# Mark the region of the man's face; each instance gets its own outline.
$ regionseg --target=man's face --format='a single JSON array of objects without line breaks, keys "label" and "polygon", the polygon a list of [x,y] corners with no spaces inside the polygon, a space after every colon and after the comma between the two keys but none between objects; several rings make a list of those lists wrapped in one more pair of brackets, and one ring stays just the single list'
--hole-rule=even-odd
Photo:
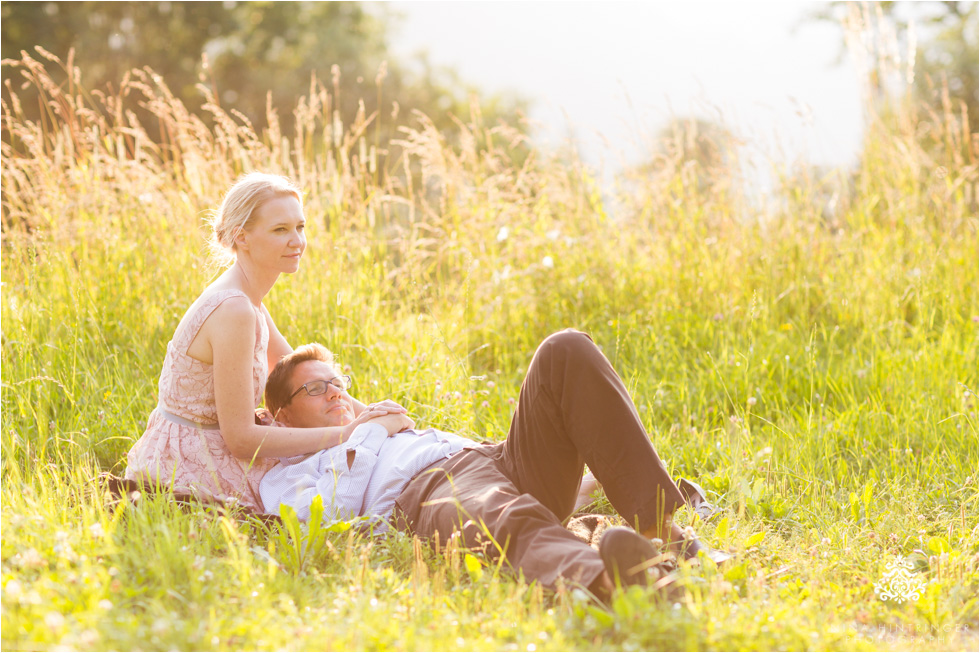
[{"label": "man's face", "polygon": [[325,393],[310,397],[305,389],[300,389],[305,384],[315,381],[336,381],[339,374],[335,367],[325,362],[312,360],[301,363],[294,368],[290,382],[290,393],[297,393],[288,404],[280,410],[277,419],[284,424],[294,427],[326,427],[345,426],[354,420],[353,401],[347,393],[329,382]]}]

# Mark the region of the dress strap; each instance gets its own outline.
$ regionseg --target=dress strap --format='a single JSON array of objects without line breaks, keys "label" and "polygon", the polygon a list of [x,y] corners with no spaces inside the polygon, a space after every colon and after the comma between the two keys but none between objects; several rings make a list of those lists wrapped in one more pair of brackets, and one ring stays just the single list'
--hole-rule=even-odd
[{"label": "dress strap", "polygon": [[219,305],[231,297],[244,297],[248,300],[248,295],[241,290],[233,289],[226,289],[214,292],[202,298],[200,302],[194,309],[187,322],[173,338],[173,344],[180,353],[185,354],[205,322]]}]

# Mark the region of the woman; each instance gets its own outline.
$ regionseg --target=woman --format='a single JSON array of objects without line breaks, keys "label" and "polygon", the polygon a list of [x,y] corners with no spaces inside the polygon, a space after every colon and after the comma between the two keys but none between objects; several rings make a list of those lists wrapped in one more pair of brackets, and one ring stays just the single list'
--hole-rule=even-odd
[{"label": "woman", "polygon": [[404,415],[405,410],[390,401],[368,407],[354,401],[355,421],[343,427],[283,428],[256,424],[256,409],[263,393],[268,370],[292,349],[277,328],[262,302],[281,274],[296,272],[306,247],[305,224],[300,190],[284,177],[260,173],[246,174],[230,189],[212,220],[211,249],[229,268],[210,284],[182,318],[168,347],[159,383],[159,403],[149,417],[146,431],[129,452],[125,478],[159,482],[178,490],[221,499],[234,498],[253,510],[264,510],[256,488],[263,475],[279,458],[310,453],[344,442],[358,424],[390,414]]}]

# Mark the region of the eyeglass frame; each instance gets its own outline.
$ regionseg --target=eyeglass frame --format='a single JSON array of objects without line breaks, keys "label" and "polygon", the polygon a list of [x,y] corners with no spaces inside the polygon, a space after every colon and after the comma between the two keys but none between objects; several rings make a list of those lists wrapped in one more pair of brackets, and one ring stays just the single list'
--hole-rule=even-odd
[{"label": "eyeglass frame", "polygon": [[[303,384],[290,396],[280,409],[286,407],[301,391],[305,390],[308,396],[318,396],[327,392],[326,386],[323,391],[315,394],[311,394],[307,386],[314,383],[318,383],[322,382],[327,385],[331,385],[339,389],[343,392],[347,392],[353,385],[353,380],[351,375],[337,375],[330,380],[320,379],[316,379]],[[338,379],[344,379],[346,383],[346,387],[337,386],[334,381]]]}]

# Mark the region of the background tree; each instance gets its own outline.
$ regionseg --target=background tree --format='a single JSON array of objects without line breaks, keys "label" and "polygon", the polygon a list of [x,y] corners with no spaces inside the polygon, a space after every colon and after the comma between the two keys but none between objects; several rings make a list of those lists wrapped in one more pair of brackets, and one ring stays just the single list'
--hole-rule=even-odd
[{"label": "background tree", "polygon": [[[978,132],[978,68],[980,64],[978,6],[976,2],[950,0],[917,3],[899,2],[866,3],[834,2],[813,14],[816,19],[831,21],[842,26],[843,43],[854,54],[855,49],[864,50],[872,67],[868,72],[870,90],[876,102],[891,102],[909,83],[915,99],[937,107],[942,105],[944,92],[954,105],[964,105],[967,111],[971,132]],[[849,40],[859,36],[854,33],[871,23],[877,26],[873,34],[860,36],[860,44],[850,44]],[[890,69],[898,74],[894,80],[887,79],[884,73]]]},{"label": "background tree", "polygon": [[[333,100],[345,124],[353,120],[363,99],[365,112],[390,117],[396,100],[403,116],[415,108],[424,112],[440,127],[451,126],[450,114],[468,117],[471,94],[480,95],[485,120],[492,123],[501,117],[514,124],[526,103],[516,97],[485,97],[473,87],[461,83],[451,69],[433,67],[423,57],[414,67],[392,59],[388,49],[389,25],[399,18],[383,6],[372,12],[354,2],[2,2],[2,58],[20,58],[22,50],[34,55],[36,45],[64,60],[74,47],[74,65],[80,68],[86,88],[117,87],[127,69],[148,66],[162,76],[174,94],[194,112],[205,100],[196,86],[202,76],[223,108],[239,111],[260,130],[266,123],[267,95],[285,131],[291,130],[297,97],[309,92],[313,76],[335,92]],[[387,61],[381,94],[376,84],[382,63]],[[206,71],[202,65],[202,56],[209,62]],[[330,72],[336,64],[339,78]],[[25,111],[33,110],[25,101]]]}]

